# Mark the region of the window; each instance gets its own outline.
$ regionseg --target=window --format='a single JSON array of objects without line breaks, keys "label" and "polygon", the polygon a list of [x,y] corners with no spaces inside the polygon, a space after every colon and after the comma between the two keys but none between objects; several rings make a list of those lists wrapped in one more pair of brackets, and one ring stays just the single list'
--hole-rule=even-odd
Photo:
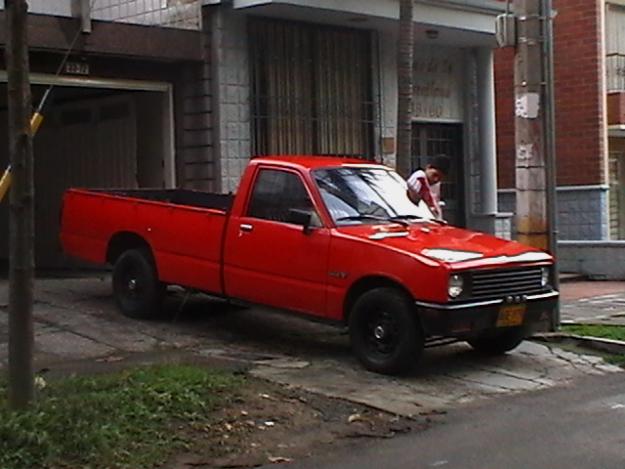
[{"label": "window", "polygon": [[247,214],[251,217],[281,222],[289,223],[289,210],[294,209],[312,212],[312,226],[320,226],[319,219],[316,214],[311,200],[301,179],[297,174],[280,170],[262,169],[257,176],[248,208]]},{"label": "window", "polygon": [[369,158],[374,156],[373,129],[377,124],[373,89],[378,83],[372,79],[372,32],[363,30],[331,27],[264,19],[251,19],[250,24],[251,50],[252,122],[253,153],[257,155],[300,154],[335,155]]}]

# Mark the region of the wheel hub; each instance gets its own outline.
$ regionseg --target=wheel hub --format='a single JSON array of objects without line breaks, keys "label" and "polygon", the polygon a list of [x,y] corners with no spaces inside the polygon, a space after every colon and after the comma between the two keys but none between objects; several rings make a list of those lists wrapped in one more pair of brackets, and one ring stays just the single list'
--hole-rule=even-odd
[{"label": "wheel hub", "polygon": [[385,339],[387,334],[385,327],[382,325],[377,325],[374,329],[374,337],[378,340],[380,341]]},{"label": "wheel hub", "polygon": [[136,279],[130,279],[128,282],[128,289],[133,292],[136,291],[137,287],[137,283]]}]

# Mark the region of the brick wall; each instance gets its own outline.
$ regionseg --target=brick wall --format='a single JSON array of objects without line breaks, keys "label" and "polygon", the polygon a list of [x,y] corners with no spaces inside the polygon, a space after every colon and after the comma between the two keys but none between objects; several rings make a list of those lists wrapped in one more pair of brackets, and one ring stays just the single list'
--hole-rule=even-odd
[{"label": "brick wall", "polygon": [[[603,184],[605,180],[604,156],[605,144],[603,136],[604,116],[604,94],[601,67],[601,35],[600,14],[603,2],[599,0],[554,0],[554,8],[559,12],[554,24],[555,40],[555,70],[558,185],[584,185]],[[496,72],[499,182],[500,187],[514,187],[514,176],[513,62],[514,51],[510,49],[499,49],[496,54]]]}]

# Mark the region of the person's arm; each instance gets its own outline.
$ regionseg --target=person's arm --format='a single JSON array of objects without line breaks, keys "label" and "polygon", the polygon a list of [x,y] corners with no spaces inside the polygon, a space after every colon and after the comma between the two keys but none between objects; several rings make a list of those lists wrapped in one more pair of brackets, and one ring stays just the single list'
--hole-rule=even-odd
[{"label": "person's arm", "polygon": [[412,201],[418,203],[419,200],[423,200],[433,213],[434,217],[441,218],[441,213],[440,208],[436,199],[431,190],[424,173],[422,174],[413,174],[408,181],[408,188]]},{"label": "person's arm", "polygon": [[438,213],[434,213],[437,218],[442,219],[443,217],[441,204],[440,202],[441,198],[440,194],[441,190],[441,183],[439,182],[433,185],[430,185],[430,190],[432,195],[433,201],[433,205],[435,208],[435,210],[432,210]]}]

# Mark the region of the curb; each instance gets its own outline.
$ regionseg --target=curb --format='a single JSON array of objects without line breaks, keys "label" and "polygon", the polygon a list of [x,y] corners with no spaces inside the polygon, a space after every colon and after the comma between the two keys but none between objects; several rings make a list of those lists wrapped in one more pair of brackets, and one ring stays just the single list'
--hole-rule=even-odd
[{"label": "curb", "polygon": [[582,274],[578,273],[559,273],[559,282],[562,283],[568,283],[584,281],[588,280],[586,276]]},{"label": "curb", "polygon": [[596,337],[575,335],[561,332],[556,332],[554,333],[544,333],[533,336],[535,339],[548,342],[556,342],[562,340],[574,340],[578,342],[580,346],[611,353],[625,355],[625,341],[616,340]]}]

